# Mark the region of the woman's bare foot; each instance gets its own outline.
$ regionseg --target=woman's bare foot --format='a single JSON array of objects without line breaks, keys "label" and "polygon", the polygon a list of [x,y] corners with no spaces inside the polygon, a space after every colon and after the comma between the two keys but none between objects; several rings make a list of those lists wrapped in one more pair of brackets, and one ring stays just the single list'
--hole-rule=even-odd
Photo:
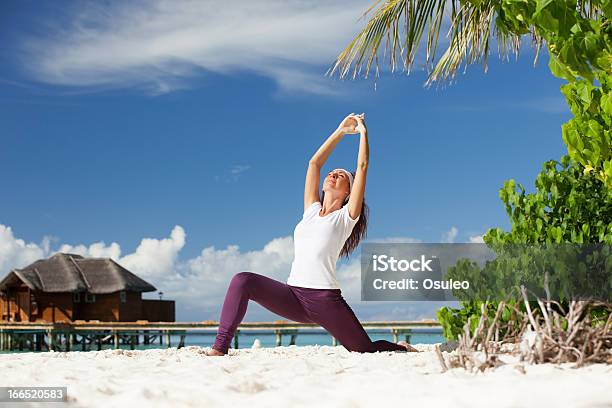
[{"label": "woman's bare foot", "polygon": [[419,350],[418,350],[412,346],[408,343],[404,341],[399,341],[397,344],[402,346],[406,348],[406,351],[411,352],[419,352]]},{"label": "woman's bare foot", "polygon": [[213,348],[210,349],[212,350],[207,351],[206,354],[208,356],[223,356],[226,354]]}]

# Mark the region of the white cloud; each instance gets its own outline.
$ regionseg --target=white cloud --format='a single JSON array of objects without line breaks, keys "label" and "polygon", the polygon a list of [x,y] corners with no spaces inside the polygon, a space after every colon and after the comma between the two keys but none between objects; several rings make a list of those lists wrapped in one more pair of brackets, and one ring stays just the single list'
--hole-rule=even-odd
[{"label": "white cloud", "polygon": [[474,236],[470,236],[469,238],[469,242],[472,243],[484,243],[483,236],[484,235],[476,235]]},{"label": "white cloud", "polygon": [[456,238],[458,234],[458,229],[452,225],[451,229],[443,234],[441,242],[446,243],[454,243],[455,239]]},{"label": "white cloud", "polygon": [[349,301],[358,301],[361,296],[361,268],[360,259],[356,256],[351,261],[344,265],[339,266],[337,269],[337,276],[339,284],[342,289],[342,295]]},{"label": "white cloud", "polygon": [[243,172],[247,170],[252,166],[249,165],[235,165],[231,167],[230,173],[234,175],[238,175]]},{"label": "white cloud", "polygon": [[364,24],[359,18],[370,4],[371,0],[318,2],[291,0],[237,1],[223,5],[213,1],[177,0],[155,0],[157,1],[119,2],[98,6],[90,3],[70,13],[70,21],[54,31],[47,30],[45,37],[31,37],[24,41],[24,64],[38,80],[52,84],[108,87],[143,86],[153,93],[163,93],[188,86],[189,78],[203,71],[226,74],[246,71],[272,78],[282,89],[321,94],[333,93],[333,82],[323,76],[328,66]]},{"label": "white cloud", "polygon": [[[452,226],[449,230],[442,234],[441,243],[454,243],[456,240],[459,233],[458,227]],[[468,237],[468,243],[484,243],[483,235],[474,235]]]},{"label": "white cloud", "polygon": [[250,169],[252,167],[249,165],[233,165],[222,175],[215,175],[214,178],[215,181],[233,182],[237,182],[243,173]]},{"label": "white cloud", "polygon": [[275,238],[264,246],[263,250],[241,252],[238,245],[230,245],[225,249],[217,249],[213,246],[204,248],[199,256],[187,261],[183,267],[189,276],[226,282],[231,275],[243,271],[259,272],[271,277],[280,278],[282,274],[287,274],[287,269],[293,258],[293,241],[291,237]]},{"label": "white cloud", "polygon": [[[80,255],[86,257],[107,258],[111,258],[116,261],[120,260],[121,250],[119,244],[114,242],[108,246],[103,242],[99,242],[89,245],[91,246],[79,245],[74,246],[67,244],[63,244],[57,252],[71,253]],[[49,253],[49,250],[45,251]]]},{"label": "white cloud", "polygon": [[173,229],[169,238],[162,239],[144,238],[134,253],[121,258],[119,262],[129,270],[141,276],[145,279],[165,280],[167,276],[173,276],[174,268],[178,254],[185,244],[186,236],[184,229],[180,226],[175,226]]},{"label": "white cloud", "polygon": [[10,227],[0,224],[0,271],[8,271],[17,267],[22,267],[44,257],[45,253],[45,247],[49,247],[48,239],[43,241],[40,245],[35,243],[27,243],[23,240],[15,237]]}]

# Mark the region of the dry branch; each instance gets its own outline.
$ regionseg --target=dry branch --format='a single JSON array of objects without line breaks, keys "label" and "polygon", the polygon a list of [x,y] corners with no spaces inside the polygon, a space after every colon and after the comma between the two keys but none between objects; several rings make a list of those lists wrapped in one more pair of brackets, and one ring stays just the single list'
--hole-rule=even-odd
[{"label": "dry branch", "polygon": [[[478,325],[472,333],[468,322],[464,327],[464,333],[459,336],[457,349],[446,361],[440,350],[436,349],[443,371],[449,368],[461,367],[472,372],[482,371],[504,364],[500,357],[504,354],[520,354],[520,361],[532,364],[551,363],[575,363],[574,368],[593,363],[603,363],[612,364],[612,303],[592,300],[570,301],[567,313],[560,303],[549,300],[537,299],[537,307],[532,309],[525,290],[522,286],[521,291],[526,311],[522,311],[515,306],[505,302],[500,302],[492,322],[486,313],[487,302],[482,304],[481,315]],[[591,313],[593,309],[604,310],[607,314],[607,320],[596,322],[592,320]],[[505,307],[512,309],[517,318],[504,322],[499,321]],[[492,340],[493,333],[496,340]],[[499,338],[501,332],[503,337]]]}]

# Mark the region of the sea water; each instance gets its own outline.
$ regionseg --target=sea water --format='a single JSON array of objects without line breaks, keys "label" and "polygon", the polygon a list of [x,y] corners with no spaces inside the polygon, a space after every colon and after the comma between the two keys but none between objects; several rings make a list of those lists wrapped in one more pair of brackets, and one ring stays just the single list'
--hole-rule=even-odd
[{"label": "sea water", "polygon": [[[276,336],[272,331],[250,332],[239,332],[238,341],[238,349],[251,348],[257,339],[260,347],[276,347]],[[296,338],[295,345],[299,346],[312,345],[322,345],[333,346],[331,334],[321,330],[304,330],[299,332]],[[417,329],[412,332],[408,341],[412,344],[430,344],[441,343],[445,341],[441,330],[430,329],[422,330]],[[185,334],[184,346],[191,346],[210,347],[215,343],[216,331],[192,331]],[[142,345],[142,335],[140,339],[140,344],[133,346],[137,350],[167,348],[166,336],[162,335],[163,344],[159,345],[159,337],[147,345]],[[392,335],[387,331],[368,330],[367,332],[372,341],[381,340],[393,341]],[[283,334],[281,341],[281,346],[289,346],[291,334]],[[178,347],[180,340],[180,335],[171,335],[171,347]],[[31,352],[26,348],[22,351],[0,351],[0,354],[9,353],[20,353]],[[102,344],[102,350],[115,348],[113,344]],[[72,351],[81,351],[81,344],[75,344]],[[130,344],[121,344],[120,349],[131,349]],[[92,343],[90,351],[97,351],[97,345]],[[397,340],[406,340],[405,335],[398,335]],[[233,339],[229,348],[235,347]]]},{"label": "sea water", "polygon": [[[251,348],[257,338],[261,347],[276,347],[276,335],[272,332],[241,332],[238,337],[238,349]],[[333,346],[333,341],[331,335],[324,331],[300,331],[297,336],[294,344],[298,346],[313,345],[324,345]],[[409,343],[414,344],[430,344],[441,343],[445,341],[442,331],[428,329],[421,331],[416,330],[412,332],[409,339]],[[205,347],[209,347],[214,344],[217,332],[202,334],[204,333],[194,334],[188,333],[185,338],[185,346],[191,345]],[[366,331],[372,341],[381,340],[393,341],[393,337],[388,331]],[[282,334],[281,346],[288,346],[291,338],[291,334]],[[176,347],[180,341],[180,336],[171,335],[171,346]],[[164,336],[164,343],[162,346],[156,345],[150,345],[146,348],[157,347],[166,347]],[[397,340],[406,340],[405,335],[398,335]],[[233,339],[229,347],[234,347]],[[135,347],[142,348],[142,345]],[[341,345],[339,341],[337,345]]]}]

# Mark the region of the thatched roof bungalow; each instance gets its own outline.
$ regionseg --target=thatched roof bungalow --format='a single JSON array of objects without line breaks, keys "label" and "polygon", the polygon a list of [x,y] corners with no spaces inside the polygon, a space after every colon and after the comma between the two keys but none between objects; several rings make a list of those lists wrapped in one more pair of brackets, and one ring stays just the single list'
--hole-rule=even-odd
[{"label": "thatched roof bungalow", "polygon": [[153,321],[175,321],[174,301],[142,299],[141,293],[156,291],[156,288],[109,258],[85,258],[79,255],[66,253],[58,253],[47,259],[39,260],[21,269],[14,269],[0,281],[0,321],[49,322],[69,322],[77,320],[126,321],[146,320]]}]

